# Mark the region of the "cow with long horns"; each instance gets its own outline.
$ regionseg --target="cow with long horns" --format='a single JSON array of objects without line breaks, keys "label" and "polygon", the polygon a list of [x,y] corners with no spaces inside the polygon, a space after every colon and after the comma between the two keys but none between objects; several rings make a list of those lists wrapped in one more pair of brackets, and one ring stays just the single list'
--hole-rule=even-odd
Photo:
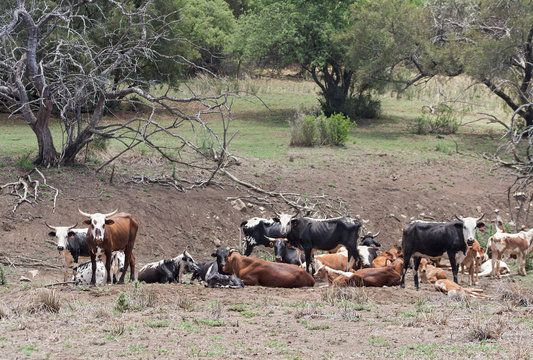
[{"label": "cow with long horns", "polygon": [[139,224],[130,213],[117,213],[118,209],[108,214],[96,213],[92,214],[84,212],[79,209],[80,214],[89,218],[83,222],[89,226],[87,233],[87,244],[89,249],[92,266],[92,273],[91,284],[95,285],[96,257],[104,254],[106,257],[107,284],[111,284],[110,268],[111,264],[112,252],[122,250],[125,254],[125,259],[124,270],[118,282],[120,284],[124,282],[125,275],[129,266],[131,266],[130,275],[130,281],[135,281],[135,261],[133,255],[133,249]]}]

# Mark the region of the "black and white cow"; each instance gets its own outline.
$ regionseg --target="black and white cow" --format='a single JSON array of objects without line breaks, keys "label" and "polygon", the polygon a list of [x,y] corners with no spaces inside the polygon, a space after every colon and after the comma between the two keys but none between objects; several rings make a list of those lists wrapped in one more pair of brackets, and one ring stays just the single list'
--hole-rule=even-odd
[{"label": "black and white cow", "polygon": [[303,253],[297,249],[287,246],[287,241],[284,239],[277,239],[269,238],[274,248],[275,262],[286,263],[295,265],[300,266],[305,262],[305,257]]},{"label": "black and white cow", "polygon": [[241,246],[244,245],[243,252],[245,256],[249,256],[252,253],[253,249],[256,245],[262,245],[270,248],[270,241],[265,237],[278,238],[282,237],[280,229],[280,224],[273,219],[268,219],[255,217],[244,221],[239,225],[244,233],[244,238]]},{"label": "black and white cow", "polygon": [[373,260],[377,257],[377,253],[376,248],[382,245],[374,239],[379,235],[380,231],[378,231],[375,235],[368,233],[364,235],[358,247],[359,260],[357,266],[359,269],[364,268],[368,268],[372,267]]},{"label": "black and white cow", "polygon": [[90,255],[86,240],[87,228],[74,229],[76,225],[70,226],[51,226],[45,222],[46,226],[53,230],[48,235],[57,239],[57,249],[59,252],[63,263],[64,281],[66,281],[68,277],[69,268],[78,264],[80,259],[83,260],[88,260]]},{"label": "black and white cow", "polygon": [[484,224],[479,222],[483,217],[483,213],[480,218],[468,217],[464,218],[455,216],[459,220],[445,223],[437,222],[433,222],[413,221],[404,227],[402,241],[402,251],[404,255],[404,262],[400,287],[405,287],[404,281],[406,272],[412,256],[414,260],[414,282],[417,290],[419,289],[418,274],[418,268],[420,263],[421,257],[439,257],[444,254],[448,256],[452,269],[454,280],[458,284],[457,274],[458,270],[458,264],[456,260],[456,253],[466,254],[467,247],[473,245],[475,238],[475,233],[477,228],[484,229]]},{"label": "black and white cow", "polygon": [[225,275],[214,271],[209,274],[206,283],[205,287],[212,288],[219,288],[223,287],[228,288],[243,288],[244,285],[243,281],[234,275]]},{"label": "black and white cow", "polygon": [[148,283],[164,283],[179,282],[179,276],[182,269],[184,274],[198,270],[198,267],[189,253],[185,250],[182,254],[174,258],[162,260],[144,265],[140,270],[138,276],[138,280]]},{"label": "black and white cow", "polygon": [[[92,265],[90,261],[89,261],[75,267],[74,270],[77,273],[73,276],[72,281],[75,281],[77,285],[90,285],[92,274]],[[113,283],[117,283],[117,280],[124,271],[125,254],[121,251],[112,252],[111,269]],[[106,271],[104,263],[101,257],[96,261],[96,284],[99,285],[104,284],[104,280],[106,276]]]},{"label": "black and white cow", "polygon": [[307,272],[310,272],[312,262],[311,255],[312,249],[327,250],[335,249],[338,245],[344,245],[348,251],[348,265],[346,271],[352,268],[354,262],[359,262],[359,257],[357,249],[357,242],[361,225],[358,219],[346,216],[328,219],[314,219],[305,217],[299,218],[295,218],[291,215],[285,214],[274,220],[279,221],[281,226],[280,230],[282,237],[286,237],[291,245],[303,249],[305,253],[306,267]]}]

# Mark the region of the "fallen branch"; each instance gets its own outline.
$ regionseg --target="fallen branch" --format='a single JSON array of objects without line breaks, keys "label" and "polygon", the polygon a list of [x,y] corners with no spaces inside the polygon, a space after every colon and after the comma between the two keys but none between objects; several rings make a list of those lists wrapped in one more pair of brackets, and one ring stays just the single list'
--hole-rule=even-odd
[{"label": "fallen branch", "polygon": [[47,284],[44,285],[45,288],[55,286],[62,285],[75,284],[78,282],[74,281],[65,281],[63,282],[59,282],[55,283]]}]

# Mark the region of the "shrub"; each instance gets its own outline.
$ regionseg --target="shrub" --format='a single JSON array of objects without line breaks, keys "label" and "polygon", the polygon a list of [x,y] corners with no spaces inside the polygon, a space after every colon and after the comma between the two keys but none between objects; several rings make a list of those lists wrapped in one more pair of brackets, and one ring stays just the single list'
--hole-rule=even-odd
[{"label": "shrub", "polygon": [[372,98],[370,94],[367,94],[351,98],[346,101],[344,113],[352,119],[358,119],[362,118],[367,119],[374,119],[379,117],[381,113],[381,104],[380,100],[376,100]]},{"label": "shrub", "polygon": [[35,167],[31,159],[30,160],[31,154],[31,152],[29,152],[25,154],[21,156],[21,157],[16,163],[16,165],[24,170],[30,171],[31,170]]},{"label": "shrub", "polygon": [[298,116],[291,124],[291,146],[309,146],[311,147],[315,145],[317,141],[318,131],[315,118],[310,115],[305,116]]},{"label": "shrub", "polygon": [[351,124],[350,119],[346,116],[342,114],[334,114],[328,118],[322,115],[316,119],[316,121],[320,139],[320,143],[326,145],[343,146],[348,136],[348,131]]},{"label": "shrub", "polygon": [[453,112],[453,108],[439,108],[441,109],[434,114],[424,114],[419,116],[415,119],[415,123],[411,127],[411,132],[422,135],[431,133],[432,134],[451,134],[456,133],[461,123],[457,116]]}]

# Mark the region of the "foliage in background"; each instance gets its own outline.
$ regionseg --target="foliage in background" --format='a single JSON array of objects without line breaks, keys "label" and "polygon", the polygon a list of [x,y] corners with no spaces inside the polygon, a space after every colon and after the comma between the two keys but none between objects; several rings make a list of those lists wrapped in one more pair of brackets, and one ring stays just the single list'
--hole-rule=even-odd
[{"label": "foliage in background", "polygon": [[428,114],[423,114],[417,117],[411,127],[411,132],[421,135],[428,134],[444,134],[444,135],[456,133],[462,121],[455,115],[453,108],[449,107],[443,107],[434,113]]},{"label": "foliage in background", "polygon": [[2,265],[0,263],[0,285],[5,285],[7,283],[5,273],[5,271]]},{"label": "foliage in background", "polygon": [[317,117],[310,115],[298,115],[290,122],[291,130],[291,135],[290,146],[306,146],[310,147],[318,145],[344,146],[346,140],[348,135],[349,127],[353,124],[348,117],[342,114],[334,114],[329,117],[322,114]]}]

